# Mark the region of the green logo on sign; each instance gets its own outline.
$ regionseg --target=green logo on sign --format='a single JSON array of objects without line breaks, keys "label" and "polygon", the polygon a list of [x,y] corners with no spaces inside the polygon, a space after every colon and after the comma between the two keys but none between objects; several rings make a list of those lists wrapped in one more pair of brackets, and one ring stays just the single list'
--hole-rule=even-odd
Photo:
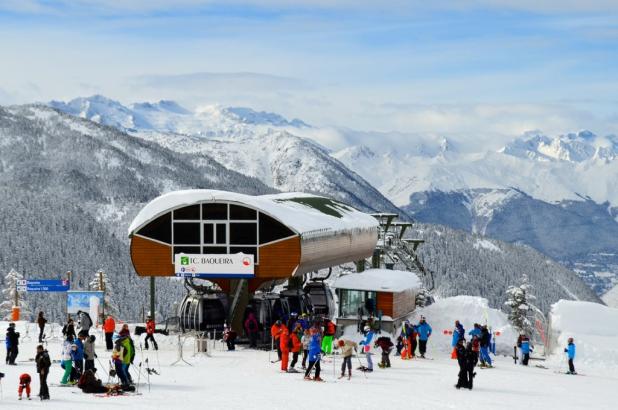
[{"label": "green logo on sign", "polygon": [[181,265],[189,265],[189,257],[185,256],[181,256],[180,261]]}]

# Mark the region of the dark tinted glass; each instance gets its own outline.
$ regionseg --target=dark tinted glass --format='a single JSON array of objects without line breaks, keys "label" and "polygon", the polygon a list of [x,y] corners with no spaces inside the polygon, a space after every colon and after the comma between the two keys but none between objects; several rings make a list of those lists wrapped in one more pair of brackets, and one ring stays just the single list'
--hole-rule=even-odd
[{"label": "dark tinted glass", "polygon": [[200,223],[174,223],[174,244],[200,244]]},{"label": "dark tinted glass", "polygon": [[174,255],[181,253],[190,254],[200,254],[200,247],[182,246],[174,246]]},{"label": "dark tinted glass", "polygon": [[260,213],[259,224],[259,228],[260,244],[262,244],[295,235],[293,231],[292,231],[284,225],[272,218],[267,215]]},{"label": "dark tinted glass", "polygon": [[230,220],[253,220],[257,219],[257,211],[252,209],[236,205],[230,205]]},{"label": "dark tinted glass", "polygon": [[227,244],[227,234],[226,225],[224,224],[217,224],[216,227],[216,243],[219,244]]},{"label": "dark tinted glass", "polygon": [[204,224],[204,242],[205,244],[209,244],[214,243],[214,224]]},{"label": "dark tinted glass", "polygon": [[203,214],[202,215],[202,219],[207,220],[223,220],[228,219],[227,210],[227,204],[219,204],[216,203],[212,204],[203,204],[202,207]]},{"label": "dark tinted glass", "polygon": [[203,254],[227,254],[227,247],[221,247],[212,246],[208,247],[203,247]]},{"label": "dark tinted glass", "polygon": [[230,223],[230,244],[237,245],[253,245],[257,244],[257,224],[253,223]]},{"label": "dark tinted glass", "polygon": [[189,206],[175,210],[174,211],[174,220],[200,220],[200,205],[193,205]]},{"label": "dark tinted glass", "polygon": [[171,213],[166,213],[151,222],[139,230],[137,233],[145,237],[150,238],[166,243],[171,243]]}]

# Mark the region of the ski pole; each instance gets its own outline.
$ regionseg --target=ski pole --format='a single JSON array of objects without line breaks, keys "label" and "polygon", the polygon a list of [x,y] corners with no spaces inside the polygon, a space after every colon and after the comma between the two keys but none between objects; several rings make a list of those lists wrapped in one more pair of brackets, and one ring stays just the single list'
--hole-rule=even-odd
[{"label": "ski pole", "polygon": [[140,393],[139,392],[140,383],[142,371],[142,362],[140,362],[138,367],[139,372],[138,373],[138,380],[137,384],[136,393]]},{"label": "ski pole", "polygon": [[271,354],[274,348],[274,337],[271,337],[271,349],[269,351],[269,357],[268,355],[269,362],[272,362],[271,358]]},{"label": "ski pole", "polygon": [[[358,361],[361,368],[363,368],[362,362],[360,360],[360,356],[359,358],[358,351],[356,355]],[[366,372],[361,370],[361,371],[363,374],[366,380],[366,377],[367,379]]]}]

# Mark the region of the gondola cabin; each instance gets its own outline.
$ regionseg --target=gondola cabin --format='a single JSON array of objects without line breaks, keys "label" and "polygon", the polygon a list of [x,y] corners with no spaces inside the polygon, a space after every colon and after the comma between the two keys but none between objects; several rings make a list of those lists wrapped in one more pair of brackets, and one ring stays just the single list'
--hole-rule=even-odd
[{"label": "gondola cabin", "polygon": [[338,297],[338,309],[337,324],[341,327],[352,325],[356,326],[372,317],[379,322],[382,329],[391,332],[398,328],[405,319],[415,308],[416,296],[422,285],[417,275],[413,272],[384,269],[370,269],[357,273],[351,273],[338,277],[331,286],[336,289]]}]

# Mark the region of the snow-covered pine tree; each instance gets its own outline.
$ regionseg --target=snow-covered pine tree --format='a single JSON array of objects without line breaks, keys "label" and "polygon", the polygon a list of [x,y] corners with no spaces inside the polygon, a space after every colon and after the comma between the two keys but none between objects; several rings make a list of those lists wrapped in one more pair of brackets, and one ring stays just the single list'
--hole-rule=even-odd
[{"label": "snow-covered pine tree", "polygon": [[534,316],[538,314],[542,314],[538,308],[530,302],[537,298],[531,294],[532,287],[529,282],[528,277],[525,273],[521,278],[521,283],[517,286],[509,286],[506,292],[507,298],[505,305],[509,307],[510,311],[508,316],[509,320],[520,333],[532,336],[534,329]]},{"label": "snow-covered pine tree", "polygon": [[89,284],[91,290],[96,291],[104,291],[104,315],[111,315],[116,317],[118,314],[118,308],[114,302],[112,298],[113,290],[111,286],[108,278],[104,271],[100,270],[95,273],[93,280]]},{"label": "snow-covered pine tree", "polygon": [[25,295],[21,292],[17,292],[16,285],[17,281],[23,279],[23,275],[13,269],[11,269],[4,279],[4,288],[2,291],[2,301],[0,304],[0,316],[4,320],[11,320],[12,309],[15,305],[16,299],[21,311],[21,316],[28,319],[31,314],[28,304],[25,299]]},{"label": "snow-covered pine tree", "polygon": [[429,297],[429,293],[426,288],[421,288],[417,294],[415,300],[415,305],[418,307],[425,307],[427,303]]}]

